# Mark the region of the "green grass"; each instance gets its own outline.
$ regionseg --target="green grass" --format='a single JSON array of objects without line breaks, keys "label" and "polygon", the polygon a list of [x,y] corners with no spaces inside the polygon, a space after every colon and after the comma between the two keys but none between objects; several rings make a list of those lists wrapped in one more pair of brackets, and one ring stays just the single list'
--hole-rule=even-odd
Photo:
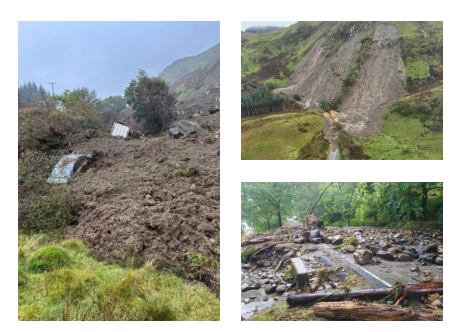
[{"label": "green grass", "polygon": [[[156,271],[150,262],[139,268],[125,268],[118,265],[99,261],[88,255],[88,251],[82,243],[76,240],[54,240],[44,237],[20,235],[18,253],[18,320],[192,320],[219,320],[220,303],[216,296],[206,288],[197,284],[190,284],[168,272]],[[46,272],[32,272],[32,258],[47,248],[57,248],[67,254],[71,263]],[[206,262],[205,258],[199,255],[187,254],[189,262],[194,263]]]},{"label": "green grass", "polygon": [[429,73],[430,68],[428,62],[423,60],[418,60],[416,61],[409,61],[406,65],[406,71],[407,77],[411,78],[412,79],[421,79],[425,78],[430,77],[430,71]]},{"label": "green grass", "polygon": [[291,113],[277,114],[249,118],[242,120],[242,159],[265,160],[294,160],[304,157],[307,159],[327,159],[328,143],[321,135],[325,125],[322,115],[306,112],[295,112]]},{"label": "green grass", "polygon": [[305,306],[290,307],[285,303],[281,303],[281,304],[265,310],[260,313],[251,319],[251,321],[303,321],[326,320],[315,316],[313,312],[313,306],[303,307]]},{"label": "green grass", "polygon": [[391,108],[395,105],[410,105],[414,107],[420,103],[429,103],[433,99],[443,97],[443,87],[441,86],[427,91],[408,96],[393,102],[388,106],[388,112],[385,116],[381,131],[364,138],[361,142],[364,152],[371,156],[372,159],[399,160],[411,159],[416,160],[438,160],[443,159],[443,131],[439,131],[433,130],[425,126],[425,117],[434,117],[439,118],[442,122],[442,116],[419,114],[412,113],[406,117],[398,112],[390,112]]}]

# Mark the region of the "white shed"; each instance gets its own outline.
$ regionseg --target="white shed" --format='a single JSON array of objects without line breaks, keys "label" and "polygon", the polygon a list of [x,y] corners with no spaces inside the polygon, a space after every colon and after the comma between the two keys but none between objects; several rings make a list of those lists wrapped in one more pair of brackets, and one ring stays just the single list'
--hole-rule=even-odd
[{"label": "white shed", "polygon": [[128,126],[120,122],[114,122],[112,127],[111,134],[113,136],[120,136],[126,138],[128,135],[130,130]]}]

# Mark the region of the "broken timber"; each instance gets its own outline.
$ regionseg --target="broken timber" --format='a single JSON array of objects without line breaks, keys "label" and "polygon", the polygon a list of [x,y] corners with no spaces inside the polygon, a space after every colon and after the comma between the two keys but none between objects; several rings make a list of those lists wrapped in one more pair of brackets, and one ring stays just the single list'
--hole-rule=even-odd
[{"label": "broken timber", "polygon": [[254,244],[258,244],[270,241],[274,239],[274,236],[270,236],[272,237],[264,237],[258,238],[251,240],[246,240],[241,242],[241,247]]},{"label": "broken timber", "polygon": [[409,320],[426,321],[443,321],[443,310],[435,310],[431,312],[413,312],[409,310],[395,307],[391,305],[379,304],[369,304],[357,302],[346,301],[344,302],[327,302],[315,303],[313,310],[314,314],[319,317],[323,317],[328,319],[345,320],[372,321],[405,321]]},{"label": "broken timber", "polygon": [[302,294],[292,295],[288,296],[287,301],[288,305],[306,305],[321,301],[327,302],[332,301],[342,301],[357,298],[366,298],[374,300],[385,298],[387,296],[394,295],[397,299],[403,295],[407,297],[416,297],[422,295],[426,296],[426,295],[434,293],[443,294],[443,283],[427,283],[429,284],[403,285],[400,290],[397,286],[388,288],[371,289],[367,289],[344,291],[344,290],[332,293],[324,293]]}]

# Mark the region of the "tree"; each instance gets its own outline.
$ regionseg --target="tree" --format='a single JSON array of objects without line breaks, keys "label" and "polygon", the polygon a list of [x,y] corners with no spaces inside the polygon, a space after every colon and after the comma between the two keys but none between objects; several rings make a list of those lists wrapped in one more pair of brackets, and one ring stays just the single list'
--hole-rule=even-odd
[{"label": "tree", "polygon": [[169,88],[163,79],[156,77],[148,77],[144,70],[139,70],[137,78],[132,80],[127,88],[125,89],[124,96],[128,104],[133,108],[134,112],[133,116],[142,126],[143,131],[147,134],[155,134],[160,132],[164,126],[166,121],[171,115],[170,111],[176,100],[174,96],[169,93]]},{"label": "tree", "polygon": [[121,96],[110,96],[100,101],[97,105],[97,109],[101,111],[109,110],[114,112],[118,114],[127,107],[127,101]]},{"label": "tree", "polygon": [[242,219],[250,223],[255,228],[257,228],[257,223],[261,221],[266,224],[268,229],[272,228],[270,221],[273,216],[275,216],[277,221],[277,227],[282,227],[282,215],[290,210],[292,203],[292,199],[294,191],[294,183],[287,183],[273,182],[271,183],[242,183]]}]

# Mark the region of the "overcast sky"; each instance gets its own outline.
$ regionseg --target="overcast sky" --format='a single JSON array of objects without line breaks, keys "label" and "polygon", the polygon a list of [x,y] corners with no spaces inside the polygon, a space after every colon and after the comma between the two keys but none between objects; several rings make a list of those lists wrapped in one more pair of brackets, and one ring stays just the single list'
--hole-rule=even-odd
[{"label": "overcast sky", "polygon": [[206,50],[220,41],[220,22],[18,22],[18,79],[20,84],[30,80],[43,85],[49,92],[52,88],[47,82],[57,82],[54,88],[56,95],[66,89],[72,89],[83,87],[96,90],[99,98],[104,98],[110,95],[123,95],[124,90],[132,79],[136,77],[139,68],[146,70],[149,76],[158,76],[167,65],[180,58],[198,54]]},{"label": "overcast sky", "polygon": [[299,22],[297,21],[242,21],[241,24],[241,30],[244,31],[246,29],[250,27],[259,26],[274,26],[287,27],[293,24]]}]

